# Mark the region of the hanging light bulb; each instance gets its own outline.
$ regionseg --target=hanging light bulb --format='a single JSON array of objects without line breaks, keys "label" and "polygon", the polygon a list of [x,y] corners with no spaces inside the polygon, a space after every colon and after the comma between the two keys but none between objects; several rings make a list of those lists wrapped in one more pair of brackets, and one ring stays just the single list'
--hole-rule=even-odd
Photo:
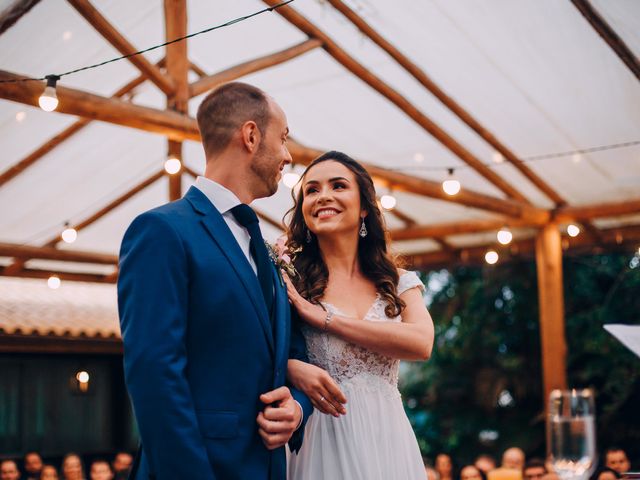
[{"label": "hanging light bulb", "polygon": [[498,261],[499,257],[498,253],[497,252],[493,250],[489,250],[485,255],[485,260],[488,264],[492,265],[496,263]]},{"label": "hanging light bulb", "polygon": [[289,188],[291,189],[299,182],[300,178],[301,178],[299,174],[294,172],[288,172],[283,175],[282,180],[283,184]]},{"label": "hanging light bulb", "polygon": [[70,228],[69,222],[64,223],[66,228],[65,228],[61,234],[61,237],[65,243],[74,243],[77,238],[77,230],[71,227]]},{"label": "hanging light bulb", "polygon": [[56,109],[58,105],[58,100],[56,92],[56,83],[60,77],[55,75],[48,75],[45,77],[47,80],[47,84],[43,92],[39,98],[38,102],[40,107],[46,112],[50,112]]},{"label": "hanging light bulb", "polygon": [[503,227],[499,232],[498,230],[497,237],[498,241],[503,245],[507,245],[508,244],[512,241],[513,237],[512,233],[507,227]]},{"label": "hanging light bulb", "polygon": [[567,232],[569,236],[574,237],[578,236],[580,233],[580,229],[577,225],[571,224],[567,226]]},{"label": "hanging light bulb", "polygon": [[494,151],[492,155],[492,159],[494,163],[499,164],[503,163],[504,161],[504,156],[498,151]]},{"label": "hanging light bulb", "polygon": [[454,171],[453,167],[448,169],[449,177],[442,183],[442,187],[445,193],[452,196],[457,194],[461,188],[460,182],[454,177]]},{"label": "hanging light bulb", "polygon": [[61,285],[61,281],[59,277],[55,275],[52,275],[48,278],[47,283],[48,287],[52,289],[58,289]]},{"label": "hanging light bulb", "polygon": [[179,158],[172,154],[164,163],[164,168],[166,172],[173,175],[179,172],[182,168],[182,164]]},{"label": "hanging light bulb", "polygon": [[387,210],[391,210],[396,207],[397,201],[396,197],[390,194],[384,194],[386,195],[382,195],[380,199],[380,203],[383,209]]}]

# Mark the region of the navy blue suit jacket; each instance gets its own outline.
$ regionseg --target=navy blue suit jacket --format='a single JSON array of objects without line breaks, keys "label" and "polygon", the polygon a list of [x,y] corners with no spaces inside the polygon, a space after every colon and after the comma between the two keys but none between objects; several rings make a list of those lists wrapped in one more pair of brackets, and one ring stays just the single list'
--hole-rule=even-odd
[{"label": "navy blue suit jacket", "polygon": [[[121,246],[118,298],[124,353],[125,378],[140,432],[142,448],[136,479],[204,479],[208,480],[257,479],[285,480],[285,447],[270,452],[259,437],[256,417],[264,407],[258,396],[285,384],[287,361],[290,355],[304,360],[304,339],[298,334],[291,338],[290,310],[285,288],[274,266],[275,301],[272,326],[256,275],[221,215],[201,191],[192,186],[183,199],[149,211],[137,217],[126,232]],[[302,393],[292,389],[293,396],[303,406],[304,422],[312,412],[310,401]],[[304,428],[303,424],[289,442],[292,449],[300,448]]]}]

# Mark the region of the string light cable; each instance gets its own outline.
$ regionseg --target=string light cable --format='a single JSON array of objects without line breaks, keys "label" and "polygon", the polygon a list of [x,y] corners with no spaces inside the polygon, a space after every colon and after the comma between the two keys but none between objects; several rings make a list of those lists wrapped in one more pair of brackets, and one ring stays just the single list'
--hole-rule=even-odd
[{"label": "string light cable", "polygon": [[203,30],[181,37],[135,52],[117,57],[92,65],[82,67],[62,73],[56,74],[49,74],[39,78],[31,77],[26,77],[15,79],[10,79],[0,80],[0,83],[16,83],[30,81],[45,81],[52,82],[55,88],[55,82],[62,77],[74,74],[83,71],[96,68],[118,61],[136,56],[176,43],[192,38],[196,36],[236,24],[250,19],[267,12],[272,12],[277,9],[287,5],[296,0],[287,0],[278,4],[244,16],[233,19],[224,23],[209,27]]}]

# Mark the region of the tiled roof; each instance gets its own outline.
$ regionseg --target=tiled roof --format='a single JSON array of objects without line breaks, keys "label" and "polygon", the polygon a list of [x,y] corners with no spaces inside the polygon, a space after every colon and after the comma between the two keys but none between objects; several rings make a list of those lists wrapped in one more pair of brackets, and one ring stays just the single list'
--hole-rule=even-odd
[{"label": "tiled roof", "polygon": [[10,278],[0,277],[0,333],[28,335],[49,335],[75,337],[120,338],[120,332],[117,309],[116,287],[112,285],[95,284],[65,281],[56,291],[48,288],[46,280]]}]

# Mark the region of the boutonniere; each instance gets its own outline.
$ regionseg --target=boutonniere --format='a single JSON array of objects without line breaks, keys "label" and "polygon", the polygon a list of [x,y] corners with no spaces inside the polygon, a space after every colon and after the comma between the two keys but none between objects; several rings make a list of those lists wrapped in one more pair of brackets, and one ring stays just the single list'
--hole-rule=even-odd
[{"label": "boutonniere", "polygon": [[285,236],[281,236],[276,241],[275,245],[272,245],[265,241],[266,246],[271,260],[277,268],[279,273],[283,269],[290,278],[298,275],[286,245]]}]

